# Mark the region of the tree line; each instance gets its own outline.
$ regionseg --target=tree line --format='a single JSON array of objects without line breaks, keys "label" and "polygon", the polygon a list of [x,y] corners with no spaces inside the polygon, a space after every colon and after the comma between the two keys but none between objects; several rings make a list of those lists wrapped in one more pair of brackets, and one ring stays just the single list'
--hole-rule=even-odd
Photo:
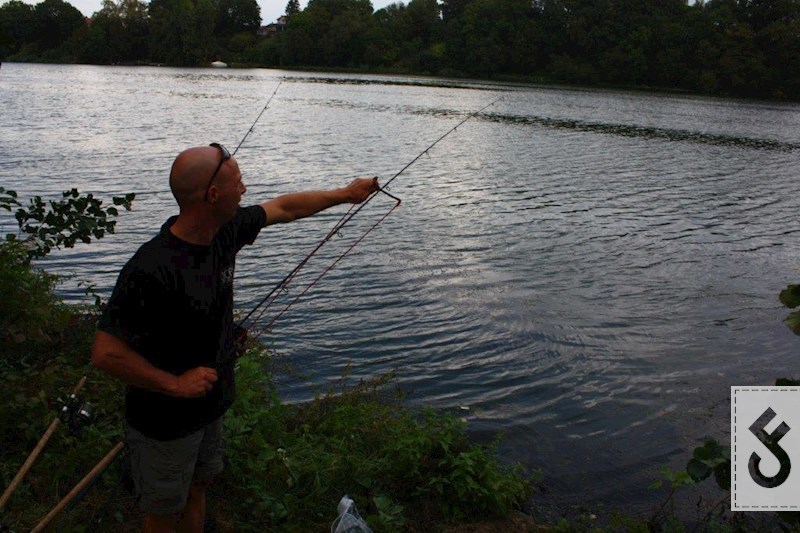
[{"label": "tree line", "polygon": [[88,20],[65,0],[46,0],[34,6],[15,0],[0,5],[0,59],[23,61],[76,62],[103,64],[159,63],[180,66],[206,65],[215,58],[242,65],[277,67],[316,67],[504,79],[515,78],[570,83],[672,88],[714,94],[797,99],[800,94],[800,0],[663,0],[413,0],[374,11],[370,0],[310,0],[302,11],[297,0],[290,0],[286,6],[287,26],[269,35],[259,35],[260,10],[256,0],[151,0],[150,4],[137,0],[103,0],[102,8]]}]

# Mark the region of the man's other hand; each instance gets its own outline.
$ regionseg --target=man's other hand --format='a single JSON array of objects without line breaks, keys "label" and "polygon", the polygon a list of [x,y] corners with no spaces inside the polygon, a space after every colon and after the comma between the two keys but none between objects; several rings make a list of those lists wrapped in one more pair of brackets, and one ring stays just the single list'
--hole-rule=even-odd
[{"label": "man's other hand", "polygon": [[176,376],[176,381],[172,393],[173,396],[188,398],[196,398],[205,396],[213,387],[218,378],[216,370],[208,367],[198,367],[187,371],[179,376]]}]

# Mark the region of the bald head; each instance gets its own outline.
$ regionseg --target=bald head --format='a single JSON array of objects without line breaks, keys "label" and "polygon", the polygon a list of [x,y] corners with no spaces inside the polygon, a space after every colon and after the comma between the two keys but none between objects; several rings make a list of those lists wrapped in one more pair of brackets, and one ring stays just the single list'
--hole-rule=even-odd
[{"label": "bald head", "polygon": [[221,155],[219,148],[208,146],[190,148],[180,153],[176,158],[172,165],[169,182],[171,191],[180,207],[186,207],[194,203],[202,201],[202,194],[208,185],[215,170],[220,161]]}]

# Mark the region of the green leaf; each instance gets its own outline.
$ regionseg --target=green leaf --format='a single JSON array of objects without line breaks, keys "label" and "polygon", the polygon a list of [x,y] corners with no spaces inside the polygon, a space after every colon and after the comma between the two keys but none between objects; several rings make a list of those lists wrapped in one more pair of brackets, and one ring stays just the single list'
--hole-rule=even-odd
[{"label": "green leaf", "polygon": [[789,308],[794,308],[800,306],[800,285],[790,285],[780,293],[779,298],[780,302],[785,306]]},{"label": "green leaf", "polygon": [[731,472],[731,466],[730,462],[729,462],[718,465],[714,470],[714,476],[717,483],[721,489],[726,490],[730,490]]},{"label": "green leaf", "polygon": [[689,462],[686,470],[689,475],[695,481],[701,481],[709,477],[712,471],[706,464],[693,458]]},{"label": "green leaf", "polygon": [[800,380],[796,380],[787,378],[779,378],[778,380],[777,378],[775,385],[778,386],[800,386]]},{"label": "green leaf", "polygon": [[730,462],[731,456],[731,451],[730,446],[725,446],[721,448],[721,454],[720,454],[723,459],[729,462]]},{"label": "green leaf", "polygon": [[109,207],[106,211],[108,215],[114,216],[118,216],[118,211],[117,209],[113,207]]},{"label": "green leaf", "polygon": [[716,441],[710,440],[705,442],[703,446],[695,448],[693,455],[694,458],[699,461],[705,461],[712,460],[719,457],[721,447]]},{"label": "green leaf", "polygon": [[707,440],[702,447],[695,448],[693,455],[694,458],[707,466],[712,468],[726,461],[729,461],[729,455],[730,451],[729,447],[723,447],[715,440]]},{"label": "green leaf", "polygon": [[800,311],[795,311],[786,317],[784,322],[791,331],[797,335],[800,335]]}]

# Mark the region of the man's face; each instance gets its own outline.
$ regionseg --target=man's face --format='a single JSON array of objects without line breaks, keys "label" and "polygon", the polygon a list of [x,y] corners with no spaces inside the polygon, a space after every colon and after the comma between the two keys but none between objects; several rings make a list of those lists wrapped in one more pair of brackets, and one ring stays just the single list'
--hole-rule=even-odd
[{"label": "man's face", "polygon": [[218,177],[218,203],[220,210],[226,214],[229,218],[233,217],[244,193],[246,192],[246,187],[243,182],[241,173],[235,159],[232,158],[223,164]]}]

